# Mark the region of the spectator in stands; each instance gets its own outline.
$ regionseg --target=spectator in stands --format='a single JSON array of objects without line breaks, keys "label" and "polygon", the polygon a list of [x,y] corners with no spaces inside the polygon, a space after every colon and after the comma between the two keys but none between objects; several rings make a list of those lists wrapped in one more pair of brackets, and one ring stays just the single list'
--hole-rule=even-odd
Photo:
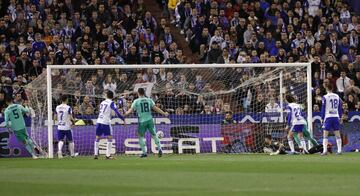
[{"label": "spectator in stands", "polygon": [[278,103],[275,102],[275,98],[274,97],[270,97],[269,99],[269,103],[265,106],[265,112],[272,113],[282,112],[281,111],[281,109]]},{"label": "spectator in stands", "polygon": [[354,80],[350,80],[350,85],[345,89],[344,94],[346,96],[350,94],[352,94],[356,95],[360,94],[360,89],[357,85],[356,87]]},{"label": "spectator in stands", "polygon": [[94,106],[92,102],[91,101],[89,96],[85,96],[82,103],[81,104],[79,108],[79,112],[84,115],[85,115],[87,110],[90,111],[88,108],[91,107],[94,111]]},{"label": "spectator in stands", "polygon": [[171,89],[166,89],[166,93],[165,95],[161,95],[159,99],[161,104],[166,111],[170,113],[174,113],[176,108],[176,99],[175,95],[173,91],[173,89],[169,88]]},{"label": "spectator in stands", "polygon": [[235,124],[237,123],[236,120],[233,119],[233,113],[229,111],[230,112],[226,112],[225,115],[224,121],[223,119],[221,122],[222,125]]},{"label": "spectator in stands", "polygon": [[354,94],[349,94],[346,98],[346,102],[349,110],[351,111],[355,111],[356,110],[356,106],[358,102],[358,98],[353,95]]},{"label": "spectator in stands", "polygon": [[315,91],[315,93],[313,95],[313,99],[312,101],[313,105],[318,105],[321,109],[322,103],[322,95],[321,90],[320,88],[316,88]]},{"label": "spectator in stands", "polygon": [[177,109],[176,107],[175,114],[178,115],[184,115],[185,113],[184,114],[184,109],[182,107],[178,107]]},{"label": "spectator in stands", "polygon": [[212,113],[216,114],[220,114],[223,113],[222,108],[223,110],[223,106],[224,104],[222,99],[216,99],[215,102],[214,106],[211,108],[213,109]]},{"label": "spectator in stands", "polygon": [[265,100],[263,94],[260,93],[256,95],[256,99],[251,102],[251,108],[253,112],[263,112],[265,111],[265,107],[266,105]]},{"label": "spectator in stands", "polygon": [[346,88],[350,86],[350,77],[349,79],[346,75],[346,73],[343,69],[340,74],[340,77],[336,80],[336,84],[337,90],[341,97],[345,96],[344,95],[344,92]]},{"label": "spectator in stands", "polygon": [[205,105],[203,111],[202,110],[200,114],[204,114],[208,115],[213,114],[212,109],[210,105]]},{"label": "spectator in stands", "polygon": [[194,113],[197,113],[198,114],[202,112],[203,111],[206,104],[204,99],[202,95],[200,95],[198,96],[196,101],[192,103],[193,106],[192,107],[194,111]]},{"label": "spectator in stands", "polygon": [[115,79],[114,81],[111,74],[108,74],[105,81],[104,81],[103,85],[103,89],[105,90],[109,90],[113,92],[115,92],[117,87],[117,85],[115,81]]}]

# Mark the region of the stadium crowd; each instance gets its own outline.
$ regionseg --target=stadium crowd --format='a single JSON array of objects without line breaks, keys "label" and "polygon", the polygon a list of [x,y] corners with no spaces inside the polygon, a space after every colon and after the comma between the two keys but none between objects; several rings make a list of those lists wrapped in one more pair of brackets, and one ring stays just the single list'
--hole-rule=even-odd
[{"label": "stadium crowd", "polygon": [[[201,63],[253,63],[312,62],[313,110],[318,112],[321,107],[321,96],[325,93],[322,85],[324,81],[332,82],[346,103],[344,107],[351,111],[360,110],[359,94],[360,90],[360,30],[359,15],[353,12],[345,0],[251,0],[157,0],[165,14],[163,18],[155,18],[145,5],[143,0],[76,0],[11,0],[0,2],[0,55],[1,77],[0,110],[5,109],[4,97],[13,97],[17,100],[28,100],[23,87],[42,74],[47,65],[58,64],[79,64],[85,66],[89,64],[171,64],[188,63],[187,58],[174,40],[172,26],[176,26],[184,38],[178,42],[187,42],[192,52],[198,55]],[[110,71],[98,70],[84,73],[74,70],[53,73],[58,79],[54,93],[55,102],[66,86],[76,89],[71,98],[75,114],[95,114],[97,100],[93,97],[102,94],[103,90],[111,90],[121,93],[132,90],[137,83],[153,82],[163,91],[156,94],[156,103],[164,109],[176,114],[199,113],[224,113],[231,110],[261,112],[276,108],[277,97],[273,88],[257,83],[248,88],[239,90],[231,97],[235,97],[235,102],[222,97],[208,98],[210,93],[223,88],[230,89],[260,73],[265,73],[268,69],[262,70],[245,68],[235,70],[229,69],[221,71],[213,70],[212,77],[207,77],[206,73],[198,73],[192,70],[180,71],[165,69],[116,70]],[[306,81],[290,75],[288,79],[304,85]],[[127,96],[124,106],[131,104],[132,96]],[[252,99],[248,99],[249,93]]]}]

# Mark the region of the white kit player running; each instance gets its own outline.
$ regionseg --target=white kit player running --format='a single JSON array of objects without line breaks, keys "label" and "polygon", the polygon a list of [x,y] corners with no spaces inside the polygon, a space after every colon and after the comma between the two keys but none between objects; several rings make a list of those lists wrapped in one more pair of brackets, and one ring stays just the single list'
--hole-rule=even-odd
[{"label": "white kit player running", "polygon": [[58,133],[58,154],[57,152],[58,158],[63,158],[62,150],[64,143],[64,141],[65,137],[69,144],[68,145],[71,157],[75,157],[74,150],[74,145],[73,136],[72,132],[71,127],[74,123],[74,119],[72,115],[72,111],[71,106],[67,105],[68,99],[66,95],[62,95],[61,98],[62,104],[61,104],[57,106],[55,111],[56,113],[55,118],[58,122],[57,128],[58,130],[57,135]]},{"label": "white kit player running", "polygon": [[306,143],[303,136],[303,130],[305,125],[306,127],[306,120],[305,120],[303,111],[300,105],[296,103],[295,98],[291,95],[286,95],[286,97],[285,98],[288,104],[287,108],[288,112],[287,121],[287,125],[286,129],[288,132],[288,143],[291,150],[291,153],[288,154],[295,154],[295,149],[293,140],[295,131],[297,133],[300,140],[301,144],[300,148],[302,148],[304,152],[304,153],[308,153]]},{"label": "white kit player running", "polygon": [[331,85],[330,83],[325,85],[326,90],[327,94],[323,96],[322,101],[321,117],[323,121],[323,129],[324,127],[323,136],[323,153],[320,155],[327,155],[328,151],[327,153],[328,139],[329,131],[333,131],[335,135],[336,139],[337,147],[337,155],[340,155],[342,152],[342,142],[340,132],[340,119],[342,115],[342,101],[338,95],[332,92],[333,88],[332,83]]},{"label": "white kit player running", "polygon": [[115,94],[111,91],[109,89],[106,93],[106,99],[100,103],[99,114],[97,121],[96,130],[96,138],[94,146],[94,159],[98,159],[99,146],[99,142],[101,137],[104,136],[107,138],[106,153],[106,159],[115,159],[111,155],[112,141],[113,137],[112,136],[111,121],[112,111],[114,111],[117,116],[124,121],[124,117],[120,114],[112,100]]}]

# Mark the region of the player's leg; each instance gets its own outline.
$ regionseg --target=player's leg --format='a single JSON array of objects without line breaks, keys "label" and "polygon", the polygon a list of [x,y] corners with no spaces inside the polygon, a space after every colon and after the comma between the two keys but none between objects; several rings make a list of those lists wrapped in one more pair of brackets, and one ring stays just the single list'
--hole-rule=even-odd
[{"label": "player's leg", "polygon": [[296,153],[295,152],[294,142],[293,140],[294,136],[294,132],[292,130],[292,128],[291,128],[288,133],[288,143],[292,154]]},{"label": "player's leg", "polygon": [[[328,139],[329,131],[332,130],[336,131],[339,130],[340,123],[338,118],[329,118],[325,120],[324,125],[323,142],[323,153],[320,155],[326,155],[328,152]],[[341,142],[341,137],[340,140]]]},{"label": "player's leg", "polygon": [[292,131],[295,134],[293,135],[297,134],[298,138],[301,141],[298,144],[300,143],[299,147],[302,148],[304,153],[308,153],[307,150],[306,142],[303,136],[303,133],[304,125],[294,125]]},{"label": "player's leg", "polygon": [[313,138],[308,130],[308,126],[310,125],[305,125],[303,131],[303,137],[306,138],[304,139],[310,141],[311,142],[313,146],[317,146],[320,144],[316,141],[317,140]]},{"label": "player's leg", "polygon": [[112,133],[112,129],[110,125],[108,125],[108,128],[105,134],[105,135],[107,138],[106,153],[106,158],[109,159],[113,159],[115,158],[111,156],[112,143],[113,139]]},{"label": "player's leg", "polygon": [[339,129],[340,131],[340,120],[336,118],[333,123],[334,134],[335,134],[337,146],[337,155],[341,154],[342,152],[342,142],[341,135]]},{"label": "player's leg", "polygon": [[305,153],[308,153],[307,149],[307,145],[305,140],[303,136],[303,133],[302,132],[298,132],[299,140],[300,138],[301,147]]},{"label": "player's leg", "polygon": [[295,143],[299,146],[301,146],[301,141],[299,137],[297,132],[293,132],[293,136]]},{"label": "player's leg", "polygon": [[327,153],[328,139],[329,131],[325,130],[323,132],[323,153],[320,155],[326,155]]},{"label": "player's leg", "polygon": [[154,140],[155,143],[158,148],[158,154],[160,158],[162,155],[162,149],[160,141],[156,133],[156,129],[154,123],[154,122],[155,121],[151,120],[148,125],[148,128],[150,132],[151,136]]},{"label": "player's leg", "polygon": [[147,150],[145,141],[145,137],[143,136],[145,136],[146,128],[146,124],[144,123],[139,123],[138,130],[139,144],[142,151],[142,153],[141,157],[146,157],[147,155]]},{"label": "player's leg", "polygon": [[68,143],[69,141],[69,146],[70,156],[73,157],[75,156],[74,149],[74,144],[72,130],[70,130],[66,132],[66,136]]},{"label": "player's leg", "polygon": [[34,159],[37,158],[37,157],[34,150],[35,145],[34,144],[30,138],[29,137],[27,133],[26,129],[21,129],[23,130],[19,130],[14,132],[18,141],[22,142],[25,146],[25,147],[30,154],[31,154]]},{"label": "player's leg", "polygon": [[94,144],[94,159],[98,159],[99,147],[99,142],[101,137],[103,133],[103,132],[102,128],[103,129],[102,125],[98,123],[96,126],[96,136]]},{"label": "player's leg", "polygon": [[341,135],[339,130],[338,130],[334,131],[334,133],[336,138],[337,148],[337,152],[336,154],[338,155],[342,153],[342,142]]},{"label": "player's leg", "polygon": [[63,158],[62,154],[62,150],[64,142],[65,134],[66,136],[65,131],[61,130],[58,130],[58,150],[57,154],[59,159]]}]

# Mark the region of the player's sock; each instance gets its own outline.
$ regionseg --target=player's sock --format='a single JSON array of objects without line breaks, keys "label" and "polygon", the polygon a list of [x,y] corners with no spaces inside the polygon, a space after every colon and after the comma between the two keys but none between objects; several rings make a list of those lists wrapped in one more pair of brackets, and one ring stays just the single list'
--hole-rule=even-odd
[{"label": "player's sock", "polygon": [[147,152],[145,144],[145,138],[143,137],[139,137],[139,142],[141,149],[143,153],[143,154],[147,154]]},{"label": "player's sock", "polygon": [[29,153],[33,156],[35,155],[35,154],[31,146],[27,144],[26,143],[25,147]]},{"label": "player's sock", "polygon": [[106,151],[106,157],[110,157],[111,155],[112,141],[112,139],[108,139]]},{"label": "player's sock", "polygon": [[301,141],[299,137],[298,138],[298,133],[294,133],[293,140],[298,146],[301,146]]},{"label": "player's sock", "polygon": [[288,138],[288,143],[291,150],[291,152],[295,152],[294,141],[292,139]]},{"label": "player's sock", "polygon": [[99,148],[99,140],[96,140],[94,144],[94,155],[97,156],[98,156]]},{"label": "player's sock", "polygon": [[153,135],[152,138],[154,139],[155,143],[158,148],[158,150],[162,150],[161,144],[159,138],[155,135]]},{"label": "player's sock", "polygon": [[301,145],[304,151],[307,152],[307,145],[305,140],[303,139],[301,139]]},{"label": "player's sock", "polygon": [[69,145],[69,149],[71,157],[72,156],[74,156],[74,142],[70,142]]},{"label": "player's sock", "polygon": [[328,139],[329,138],[323,138],[323,152],[324,154],[327,153]]},{"label": "player's sock", "polygon": [[58,152],[62,152],[62,150],[64,142],[63,141],[59,141],[58,144]]},{"label": "player's sock", "polygon": [[33,156],[36,156],[34,150],[34,145],[31,140],[32,139],[27,139],[26,142],[25,147],[29,153]]},{"label": "player's sock", "polygon": [[317,141],[313,138],[308,130],[308,126],[305,126],[304,130],[303,131],[303,137],[307,140],[308,140],[313,144],[311,145],[315,146],[319,145]]},{"label": "player's sock", "polygon": [[340,153],[342,152],[342,141],[341,137],[336,137],[337,148],[337,152]]}]

